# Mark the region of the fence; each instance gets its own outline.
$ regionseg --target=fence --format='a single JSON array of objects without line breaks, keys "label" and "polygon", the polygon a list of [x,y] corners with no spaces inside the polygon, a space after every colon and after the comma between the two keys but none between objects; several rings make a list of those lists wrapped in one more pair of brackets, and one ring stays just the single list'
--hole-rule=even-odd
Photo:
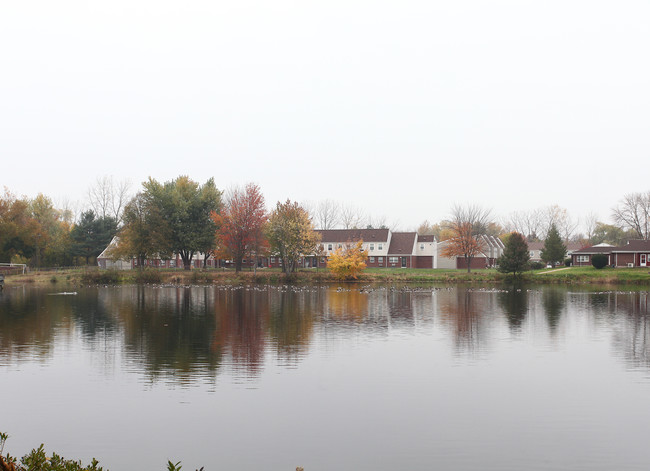
[{"label": "fence", "polygon": [[0,273],[8,274],[22,272],[24,275],[27,269],[27,264],[5,263],[0,263]]}]

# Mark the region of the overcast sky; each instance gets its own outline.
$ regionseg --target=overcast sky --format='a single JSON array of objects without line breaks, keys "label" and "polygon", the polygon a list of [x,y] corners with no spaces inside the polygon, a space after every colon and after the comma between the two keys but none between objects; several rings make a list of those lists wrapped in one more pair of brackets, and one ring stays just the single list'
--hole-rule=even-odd
[{"label": "overcast sky", "polygon": [[592,211],[605,219],[624,193],[649,190],[650,124],[650,3],[646,1],[382,1],[137,1],[25,1],[3,2],[0,11],[0,183],[19,195],[34,196],[40,191],[56,200],[83,200],[90,184],[104,174],[133,181],[135,188],[150,176],[164,182],[184,174],[201,183],[213,176],[219,189],[252,181],[260,185],[270,207],[278,200],[316,201],[328,198],[351,203],[406,228],[447,217],[452,203],[479,203],[499,215],[558,203],[576,217]]}]

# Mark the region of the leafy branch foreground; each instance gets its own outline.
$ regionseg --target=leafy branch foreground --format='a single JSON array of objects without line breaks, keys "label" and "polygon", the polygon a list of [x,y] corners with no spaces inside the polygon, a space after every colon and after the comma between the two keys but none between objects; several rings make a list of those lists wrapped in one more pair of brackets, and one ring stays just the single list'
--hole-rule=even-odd
[{"label": "leafy branch foreground", "polygon": [[[16,458],[10,455],[2,456],[4,445],[8,437],[7,433],[0,433],[0,471],[104,471],[97,460],[93,458],[90,465],[84,467],[81,461],[69,460],[54,453],[48,458],[42,443],[37,449],[33,449],[18,462]],[[175,463],[168,461],[167,466],[167,471],[180,471],[182,468],[180,461]],[[205,471],[202,466],[198,471]]]},{"label": "leafy branch foreground", "polygon": [[[90,465],[84,467],[81,461],[68,460],[63,457],[53,453],[51,457],[47,457],[42,443],[38,449],[34,449],[28,454],[23,457],[19,464],[16,458],[8,454],[3,457],[2,455],[5,443],[9,435],[5,433],[0,432],[0,471],[104,471],[97,460],[93,458]],[[168,460],[167,465],[167,471],[181,471],[182,467],[180,461],[174,463]],[[303,467],[297,467],[295,471],[304,471]],[[200,467],[197,471],[204,471],[204,467]]]}]

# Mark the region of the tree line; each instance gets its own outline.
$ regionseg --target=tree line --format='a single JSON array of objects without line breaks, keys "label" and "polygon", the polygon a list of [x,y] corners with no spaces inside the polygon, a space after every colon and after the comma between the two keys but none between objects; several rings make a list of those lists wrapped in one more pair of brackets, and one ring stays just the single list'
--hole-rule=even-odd
[{"label": "tree line", "polygon": [[[184,175],[163,184],[150,177],[134,196],[126,182],[114,182],[111,177],[100,178],[89,188],[85,209],[76,211],[65,204],[63,209],[56,207],[51,199],[41,193],[32,199],[14,196],[7,188],[0,197],[0,262],[26,263],[34,267],[94,264],[96,258],[117,234],[121,242],[112,255],[137,259],[141,263],[153,256],[163,258],[178,254],[187,269],[196,253],[232,260],[237,271],[242,269],[242,260],[271,255],[280,257],[284,271],[293,272],[302,253],[320,253],[314,229],[391,228],[385,218],[371,218],[355,207],[327,199],[311,206],[290,201],[280,202],[269,212],[260,188],[252,183],[226,191],[218,190],[213,178],[200,185]],[[440,240],[464,240],[467,247],[457,251],[460,257],[475,251],[477,243],[473,238],[481,234],[503,238],[514,231],[521,234],[527,242],[545,240],[554,226],[564,243],[575,241],[584,246],[606,243],[620,245],[633,238],[650,239],[650,192],[626,194],[611,211],[611,224],[599,221],[592,212],[583,218],[582,232],[578,232],[579,220],[557,205],[512,213],[504,218],[492,217],[491,211],[472,205],[452,206],[449,217],[436,223],[423,222],[417,229],[418,234],[433,234]]]}]

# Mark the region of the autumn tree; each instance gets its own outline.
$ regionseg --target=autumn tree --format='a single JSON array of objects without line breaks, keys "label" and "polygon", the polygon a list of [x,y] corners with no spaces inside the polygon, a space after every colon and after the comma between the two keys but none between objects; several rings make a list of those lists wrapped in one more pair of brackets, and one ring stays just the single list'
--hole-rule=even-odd
[{"label": "autumn tree", "polygon": [[625,195],[621,202],[612,211],[612,215],[614,222],[625,228],[628,228],[633,230],[637,238],[646,240],[650,239],[650,191],[643,193],[632,193]]},{"label": "autumn tree", "polygon": [[72,240],[70,236],[72,225],[69,221],[68,216],[64,211],[55,208],[51,199],[42,194],[39,194],[29,202],[29,210],[32,218],[38,222],[39,226],[39,236],[37,242],[37,249],[32,258],[32,264],[36,266],[45,266],[64,265],[71,264],[72,260]]},{"label": "autumn tree", "polygon": [[212,219],[218,228],[217,233],[218,244],[224,249],[226,255],[234,261],[236,273],[241,271],[243,257],[258,258],[258,253],[264,246],[263,228],[267,220],[264,198],[258,186],[249,182],[244,189],[236,188],[227,197],[221,214],[212,213]]},{"label": "autumn tree", "polygon": [[441,225],[437,223],[435,224],[430,223],[427,219],[418,226],[417,231],[418,235],[433,235],[438,240],[442,240],[440,239],[441,231]]},{"label": "autumn tree", "polygon": [[184,268],[189,271],[194,254],[209,247],[215,247],[216,225],[211,217],[212,212],[219,212],[221,208],[221,193],[216,187],[212,178],[207,181],[204,185],[200,185],[185,176],[181,176],[176,179],[162,184],[151,178],[143,184],[143,191],[150,207],[159,213],[166,226],[166,238],[157,240],[159,252],[170,252],[179,254],[183,262]]},{"label": "autumn tree", "polygon": [[44,237],[40,224],[31,215],[29,209],[29,202],[25,199],[18,199],[5,188],[4,195],[0,196],[0,262],[12,262],[15,257],[19,257],[23,260],[31,258],[35,254],[39,247],[39,238]]},{"label": "autumn tree", "polygon": [[566,247],[563,242],[559,232],[554,224],[552,224],[548,232],[548,234],[544,242],[544,246],[541,252],[541,256],[542,260],[554,266],[560,262],[563,261],[566,254]]},{"label": "autumn tree", "polygon": [[299,203],[288,200],[284,203],[278,202],[270,216],[267,228],[267,235],[272,253],[276,254],[282,261],[282,268],[284,273],[291,273],[295,271],[300,256],[315,253],[319,240],[319,236],[315,231],[311,220],[307,211]]},{"label": "autumn tree", "polygon": [[629,229],[626,230],[617,226],[600,222],[597,222],[594,229],[590,242],[594,245],[605,243],[616,246],[625,244],[629,240],[638,237],[636,231]]},{"label": "autumn tree", "polygon": [[466,263],[468,274],[471,270],[471,262],[474,257],[480,254],[484,250],[484,246],[481,236],[484,235],[488,227],[490,211],[475,205],[462,206],[456,205],[452,209],[452,214],[450,220],[446,222],[446,230],[449,231],[450,237],[446,241],[441,253],[445,257],[451,258],[458,257],[463,257]]},{"label": "autumn tree", "polygon": [[504,273],[511,273],[515,276],[521,275],[525,271],[529,269],[530,255],[527,242],[522,234],[514,232],[505,237],[504,249],[503,253],[498,259],[498,271]]},{"label": "autumn tree", "polygon": [[356,280],[361,273],[366,267],[367,252],[362,249],[363,240],[360,240],[355,243],[347,243],[344,248],[337,248],[335,252],[331,253],[328,259],[327,267],[339,280]]},{"label": "autumn tree", "polygon": [[171,239],[166,222],[161,212],[161,208],[148,198],[146,193],[140,192],[127,203],[122,216],[123,224],[119,234],[119,243],[110,248],[109,255],[114,259],[130,259],[135,258],[138,262],[138,267],[143,268],[146,260],[154,255],[165,258],[173,256],[169,244]]}]

